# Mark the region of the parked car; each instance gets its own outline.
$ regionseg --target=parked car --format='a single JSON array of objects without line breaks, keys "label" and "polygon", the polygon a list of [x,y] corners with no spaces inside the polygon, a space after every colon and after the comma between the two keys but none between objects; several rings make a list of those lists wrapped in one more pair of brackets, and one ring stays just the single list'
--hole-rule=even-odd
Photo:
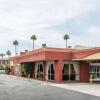
[{"label": "parked car", "polygon": [[6,72],[4,67],[0,67],[0,74],[5,74]]}]

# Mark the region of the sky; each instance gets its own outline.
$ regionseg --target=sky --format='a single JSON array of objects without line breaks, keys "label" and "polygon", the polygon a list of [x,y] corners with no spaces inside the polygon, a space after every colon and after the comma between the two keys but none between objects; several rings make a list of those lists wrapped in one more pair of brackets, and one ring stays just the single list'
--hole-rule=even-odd
[{"label": "sky", "polygon": [[68,45],[73,46],[77,45],[96,46],[100,46],[100,0],[0,0],[0,53],[6,53],[7,50],[11,50],[12,54],[14,54],[14,49],[13,42],[14,40],[18,40],[19,44],[18,48],[18,52],[26,50],[32,50],[32,42],[30,38],[31,36],[35,34],[37,36],[37,40],[35,42],[35,48],[41,48],[41,44],[46,43],[48,47],[59,47],[64,48],[65,46],[65,40],[64,42],[63,37],[65,34],[69,34],[70,38],[68,41]]}]

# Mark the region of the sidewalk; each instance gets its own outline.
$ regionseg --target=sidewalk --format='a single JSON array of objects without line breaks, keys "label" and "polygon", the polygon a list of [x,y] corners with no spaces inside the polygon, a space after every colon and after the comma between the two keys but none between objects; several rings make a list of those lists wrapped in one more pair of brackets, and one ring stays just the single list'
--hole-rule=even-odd
[{"label": "sidewalk", "polygon": [[96,84],[84,83],[70,83],[66,84],[68,83],[64,84],[60,84],[52,83],[48,83],[48,85],[49,85],[61,88],[66,89],[72,90],[75,91],[82,93],[83,93],[96,96],[100,97],[100,84]]}]

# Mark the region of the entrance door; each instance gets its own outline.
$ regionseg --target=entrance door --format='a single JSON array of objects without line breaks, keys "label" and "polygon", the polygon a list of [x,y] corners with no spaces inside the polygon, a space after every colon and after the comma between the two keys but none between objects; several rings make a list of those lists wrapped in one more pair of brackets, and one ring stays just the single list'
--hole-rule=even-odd
[{"label": "entrance door", "polygon": [[75,80],[75,74],[76,76],[75,70],[73,64],[64,64],[62,74],[62,79],[65,80]]},{"label": "entrance door", "polygon": [[70,70],[70,72],[69,76],[70,76],[69,80],[75,80],[76,73],[74,68],[73,64],[70,64],[70,68],[69,66]]},{"label": "entrance door", "polygon": [[54,80],[54,65],[52,64],[49,65],[48,74],[48,80]]},{"label": "entrance door", "polygon": [[43,77],[43,68],[42,64],[38,64],[37,68],[38,66],[37,71],[37,77],[38,79],[42,79]]},{"label": "entrance door", "polygon": [[46,64],[46,80],[54,80],[54,62],[52,61],[48,62]]},{"label": "entrance door", "polygon": [[64,64],[63,68],[62,77],[63,80],[69,80],[69,64]]}]

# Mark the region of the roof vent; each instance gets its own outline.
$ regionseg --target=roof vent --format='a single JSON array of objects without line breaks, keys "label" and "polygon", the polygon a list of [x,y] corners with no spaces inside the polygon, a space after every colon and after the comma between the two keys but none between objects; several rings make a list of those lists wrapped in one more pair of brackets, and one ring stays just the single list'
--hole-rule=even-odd
[{"label": "roof vent", "polygon": [[28,52],[28,50],[25,50],[25,52]]},{"label": "roof vent", "polygon": [[42,44],[42,48],[43,46],[45,49],[46,45],[47,44]]},{"label": "roof vent", "polygon": [[71,48],[70,44],[68,47],[69,48]]}]

